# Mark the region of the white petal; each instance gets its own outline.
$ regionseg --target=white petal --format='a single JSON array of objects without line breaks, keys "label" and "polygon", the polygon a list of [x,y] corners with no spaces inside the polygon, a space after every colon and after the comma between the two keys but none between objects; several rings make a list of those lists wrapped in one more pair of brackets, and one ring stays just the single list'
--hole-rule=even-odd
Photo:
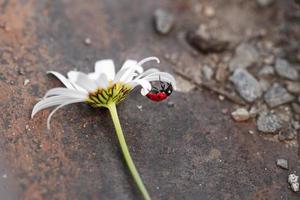
[{"label": "white petal", "polygon": [[144,77],[151,74],[158,72],[159,72],[159,70],[155,68],[151,68],[142,73],[138,76],[135,78],[139,79],[140,77]]},{"label": "white petal", "polygon": [[58,106],[53,110],[52,110],[47,119],[47,128],[50,129],[50,122],[53,115],[57,110],[67,105],[74,103],[82,102],[82,101],[78,99],[73,99],[75,100],[71,100],[64,103]]},{"label": "white petal", "polygon": [[135,65],[137,64],[137,61],[133,60],[126,60],[123,65],[121,69],[120,69],[116,75],[115,80],[114,78],[114,83],[120,82],[125,80],[128,76],[136,71],[138,71],[140,74],[143,70],[143,68],[139,66]]},{"label": "white petal", "polygon": [[77,81],[79,72],[77,71],[69,71],[67,74],[68,79],[72,82],[73,82],[73,83]]},{"label": "white petal", "polygon": [[100,75],[101,74],[105,74],[108,80],[114,80],[115,76],[115,66],[112,60],[108,59],[104,60],[101,60],[96,62],[95,65],[95,70],[96,74]]},{"label": "white petal", "polygon": [[82,88],[83,88],[88,91],[93,91],[97,89],[97,85],[95,81],[89,78],[89,76],[81,72],[74,71],[70,71],[69,73],[68,71],[68,76],[70,80]]},{"label": "white petal", "polygon": [[97,80],[97,79],[99,76],[100,75],[95,72],[91,73],[89,73],[88,76],[91,80]]},{"label": "white petal", "polygon": [[72,85],[68,79],[61,74],[57,72],[53,71],[49,71],[46,73],[51,74],[57,77],[66,87],[70,89],[74,89],[73,85]]},{"label": "white petal", "polygon": [[141,94],[144,96],[150,92],[152,87],[150,83],[149,82],[149,81],[142,79],[136,79],[138,80],[134,80],[129,83],[134,89],[137,85],[141,85],[142,87]]},{"label": "white petal", "polygon": [[43,98],[46,98],[50,96],[57,95],[70,97],[79,98],[87,98],[88,93],[86,92],[79,91],[73,90],[67,88],[63,88],[57,87],[59,88],[55,88],[48,90],[50,91],[47,91]]},{"label": "white petal", "polygon": [[107,88],[109,85],[109,81],[106,75],[104,74],[100,74],[100,75],[96,81],[97,81],[97,83],[100,88]]},{"label": "white petal", "polygon": [[140,61],[139,61],[137,65],[141,65],[140,66],[147,62],[154,60],[158,63],[160,63],[160,60],[156,57],[148,57],[146,58],[145,58]]},{"label": "white petal", "polygon": [[62,104],[68,101],[77,99],[78,100],[83,102],[87,99],[80,98],[76,98],[63,96],[52,96],[54,97],[50,97],[43,99],[37,103],[34,107],[32,111],[31,117],[32,117],[38,112],[46,108]]}]

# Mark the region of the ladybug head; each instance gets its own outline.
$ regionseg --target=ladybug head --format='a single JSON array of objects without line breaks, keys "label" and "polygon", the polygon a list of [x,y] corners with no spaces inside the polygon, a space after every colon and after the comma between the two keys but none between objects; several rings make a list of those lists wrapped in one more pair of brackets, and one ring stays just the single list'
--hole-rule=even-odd
[{"label": "ladybug head", "polygon": [[173,92],[173,87],[171,83],[167,83],[167,88],[166,86],[165,92],[168,96],[172,94],[171,93]]}]

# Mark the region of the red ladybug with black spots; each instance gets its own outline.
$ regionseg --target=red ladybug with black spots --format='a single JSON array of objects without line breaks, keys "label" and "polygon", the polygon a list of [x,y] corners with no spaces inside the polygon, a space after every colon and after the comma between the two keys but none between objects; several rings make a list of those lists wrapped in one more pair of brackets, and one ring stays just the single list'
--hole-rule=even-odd
[{"label": "red ladybug with black spots", "polygon": [[169,96],[170,96],[173,91],[173,86],[169,83],[160,81],[160,89],[154,86],[152,86],[152,88],[146,96],[151,100],[157,102],[164,100]]}]

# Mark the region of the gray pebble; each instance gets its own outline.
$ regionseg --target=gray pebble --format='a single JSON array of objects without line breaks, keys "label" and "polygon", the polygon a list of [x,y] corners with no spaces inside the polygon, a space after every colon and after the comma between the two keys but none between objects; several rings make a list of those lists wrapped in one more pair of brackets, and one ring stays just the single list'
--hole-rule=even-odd
[{"label": "gray pebble", "polygon": [[273,0],[256,0],[257,4],[262,7],[266,7],[270,5],[275,1]]},{"label": "gray pebble", "polygon": [[157,9],[154,14],[154,16],[155,28],[157,32],[164,35],[168,34],[171,30],[174,24],[174,16],[170,13],[166,11],[161,9]]},{"label": "gray pebble", "polygon": [[236,90],[240,95],[240,96],[248,102],[254,102],[257,98],[261,97],[262,93],[259,82],[246,70],[244,69],[236,69],[233,74],[230,78],[230,81],[232,81],[234,85]]},{"label": "gray pebble", "polygon": [[278,59],[276,60],[275,69],[278,75],[284,78],[292,80],[297,80],[298,78],[298,71],[285,60],[283,59]]},{"label": "gray pebble", "polygon": [[259,76],[264,77],[268,77],[274,75],[275,72],[273,67],[269,65],[267,65],[263,67],[258,73]]},{"label": "gray pebble", "polygon": [[295,97],[289,93],[288,92],[286,89],[279,84],[278,83],[274,83],[270,89],[265,93],[264,98],[265,102],[267,103],[269,107],[273,108],[280,105],[284,104],[289,103],[294,100]]},{"label": "gray pebble", "polygon": [[214,72],[212,68],[206,65],[205,64],[202,70],[202,74],[203,72],[204,77],[207,81],[211,80],[214,73]]},{"label": "gray pebble", "polygon": [[288,161],[285,159],[277,159],[276,161],[276,165],[284,169],[288,169]]},{"label": "gray pebble", "polygon": [[231,61],[230,60],[229,67],[230,71],[234,71],[235,69],[242,68],[246,68],[251,66],[255,64],[259,58],[259,55],[256,48],[255,47],[251,45],[246,43],[241,43],[237,48],[234,56]]},{"label": "gray pebble", "polygon": [[197,30],[189,31],[186,36],[187,42],[193,47],[197,50],[203,53],[217,52],[221,52],[227,49],[228,45],[229,45],[229,41],[220,38],[215,36],[210,32],[203,26],[200,26]]},{"label": "gray pebble", "polygon": [[282,127],[282,123],[279,117],[276,115],[269,112],[264,112],[260,113],[258,118],[257,121],[257,127],[259,131],[266,133],[275,133],[281,129]]}]

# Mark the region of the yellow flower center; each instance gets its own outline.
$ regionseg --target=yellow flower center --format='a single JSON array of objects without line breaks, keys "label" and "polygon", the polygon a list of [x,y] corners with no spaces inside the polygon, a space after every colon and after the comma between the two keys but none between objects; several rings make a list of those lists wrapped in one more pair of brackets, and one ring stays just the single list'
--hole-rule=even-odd
[{"label": "yellow flower center", "polygon": [[86,102],[94,107],[100,107],[104,106],[105,107],[111,103],[116,103],[116,104],[125,99],[126,95],[130,92],[132,88],[128,84],[116,83],[117,84],[112,84],[107,88],[106,89],[100,88],[98,89],[94,92],[90,93],[88,98],[86,101]]}]

